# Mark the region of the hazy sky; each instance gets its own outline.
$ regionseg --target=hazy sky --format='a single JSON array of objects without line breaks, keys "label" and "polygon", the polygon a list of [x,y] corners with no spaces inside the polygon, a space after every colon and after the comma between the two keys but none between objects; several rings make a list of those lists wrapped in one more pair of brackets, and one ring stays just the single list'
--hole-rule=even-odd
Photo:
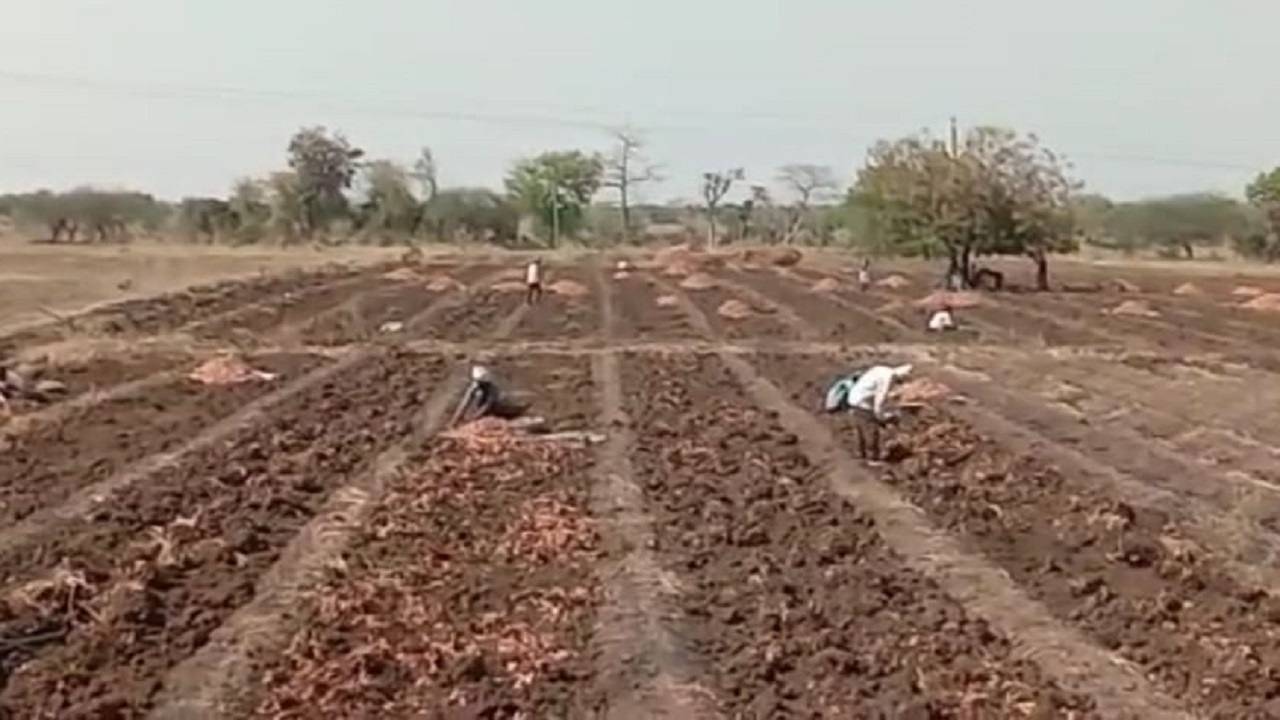
[{"label": "hazy sky", "polygon": [[444,183],[498,185],[514,157],[554,148],[608,149],[605,127],[629,122],[643,131],[671,181],[646,193],[654,200],[694,195],[702,170],[744,166],[752,182],[771,183],[777,166],[790,162],[828,163],[850,178],[871,142],[928,126],[941,131],[952,113],[964,124],[1003,124],[1038,133],[1051,147],[1067,155],[1090,188],[1120,197],[1199,190],[1237,193],[1257,169],[1280,163],[1280,98],[1274,42],[1280,11],[1277,0],[969,0],[680,0],[343,0],[6,0],[0,32],[0,191],[88,183],[137,187],[166,197],[225,193],[235,178],[282,168],[287,137],[302,124],[321,124],[340,129],[373,156],[409,160],[424,143],[435,149]]}]

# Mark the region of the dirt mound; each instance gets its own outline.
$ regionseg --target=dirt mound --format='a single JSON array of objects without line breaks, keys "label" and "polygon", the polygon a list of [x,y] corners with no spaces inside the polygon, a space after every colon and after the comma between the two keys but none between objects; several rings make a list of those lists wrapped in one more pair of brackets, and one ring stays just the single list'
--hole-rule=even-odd
[{"label": "dirt mound", "polygon": [[437,275],[430,280],[426,285],[427,290],[435,292],[444,292],[452,290],[465,290],[466,286],[458,280],[446,275]]},{"label": "dirt mound", "polygon": [[590,294],[590,290],[584,284],[571,280],[566,279],[557,281],[549,286],[548,290],[555,294],[571,298],[581,298]]},{"label": "dirt mound", "polygon": [[1104,311],[1104,313],[1112,315],[1121,315],[1143,317],[1160,317],[1160,313],[1153,309],[1147,302],[1139,300],[1129,300],[1121,303],[1113,308]]},{"label": "dirt mound", "polygon": [[938,290],[927,296],[916,301],[915,306],[929,310],[940,309],[944,307],[955,309],[971,308],[983,305],[985,301],[979,293],[971,291],[950,291]]},{"label": "dirt mound", "polygon": [[754,313],[750,306],[740,300],[730,299],[721,304],[717,309],[717,314],[727,319],[733,319],[738,320],[750,317]]},{"label": "dirt mound", "polygon": [[904,404],[916,404],[925,403],[947,397],[952,393],[947,386],[928,379],[921,378],[912,380],[894,388],[893,395],[898,402]]},{"label": "dirt mound", "polygon": [[275,374],[254,369],[236,355],[221,355],[203,363],[189,374],[188,378],[207,385],[226,385],[237,384],[252,381],[269,381],[277,378]]},{"label": "dirt mound", "polygon": [[1180,285],[1172,291],[1174,295],[1183,296],[1202,296],[1204,293],[1199,287],[1192,283],[1188,282]]},{"label": "dirt mound", "polygon": [[497,282],[490,286],[493,291],[501,293],[514,292],[523,292],[525,289],[525,283],[507,280]]},{"label": "dirt mound", "polygon": [[630,273],[624,270],[619,270],[612,274],[613,279],[618,280],[623,280],[632,277]]},{"label": "dirt mound", "polygon": [[665,295],[657,297],[656,301],[656,305],[660,307],[674,307],[679,304],[677,296],[672,295]]},{"label": "dirt mound", "polygon": [[783,267],[792,267],[800,263],[803,258],[803,254],[798,249],[792,248],[780,248],[782,249],[772,250],[767,254],[767,258],[770,263],[776,266]]},{"label": "dirt mound", "polygon": [[1259,295],[1241,305],[1241,307],[1251,309],[1275,312],[1280,311],[1280,294],[1274,293],[1268,293]]},{"label": "dirt mound", "polygon": [[1115,278],[1110,281],[1110,286],[1119,292],[1124,293],[1137,293],[1141,292],[1141,288],[1135,284],[1122,278]]},{"label": "dirt mound", "polygon": [[839,285],[837,281],[831,278],[825,278],[818,281],[811,286],[811,291],[822,293],[831,293],[835,292],[839,289]]},{"label": "dirt mound", "polygon": [[894,274],[875,282],[874,286],[891,289],[902,289],[910,286],[911,282],[905,277],[901,275]]},{"label": "dirt mound", "polygon": [[1256,297],[1266,294],[1264,290],[1255,286],[1236,286],[1231,292],[1232,296],[1249,297]]},{"label": "dirt mound", "polygon": [[705,290],[715,287],[717,283],[713,278],[705,273],[699,272],[695,272],[684,279],[679,285],[683,288],[693,290]]},{"label": "dirt mound", "polygon": [[419,275],[414,269],[406,267],[402,267],[383,274],[381,278],[399,282],[408,281],[413,281],[419,279]]},{"label": "dirt mound", "polygon": [[696,270],[692,262],[685,260],[680,260],[662,265],[662,274],[669,277],[683,277],[693,274]]}]

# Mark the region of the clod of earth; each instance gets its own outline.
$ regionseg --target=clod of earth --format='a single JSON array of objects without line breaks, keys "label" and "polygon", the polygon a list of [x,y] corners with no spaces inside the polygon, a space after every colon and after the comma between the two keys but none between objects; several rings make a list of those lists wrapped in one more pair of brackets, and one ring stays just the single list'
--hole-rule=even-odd
[{"label": "clod of earth", "polygon": [[911,286],[911,282],[906,278],[900,275],[894,274],[875,282],[875,286],[892,289],[900,289]]},{"label": "clod of earth", "polygon": [[683,288],[693,290],[701,290],[710,289],[716,286],[716,281],[710,276],[705,273],[699,272],[695,272],[684,279],[679,285]]},{"label": "clod of earth", "polygon": [[731,299],[722,303],[717,309],[717,314],[728,319],[744,319],[751,316],[753,312],[750,306],[743,302],[735,299]]},{"label": "clod of earth", "polygon": [[1173,295],[1184,296],[1200,296],[1204,294],[1202,290],[1193,283],[1187,282],[1180,285],[1173,291]]},{"label": "clod of earth", "polygon": [[677,296],[672,295],[662,295],[657,298],[655,302],[658,307],[674,307],[679,304]]},{"label": "clod of earth", "polygon": [[571,298],[581,298],[589,295],[590,291],[585,285],[572,280],[564,279],[552,283],[548,288],[549,291],[555,294]]},{"label": "clod of earth", "polygon": [[1153,309],[1146,301],[1136,300],[1129,300],[1121,303],[1113,308],[1103,311],[1104,314],[1133,316],[1142,317],[1160,317],[1160,313]]},{"label": "clod of earth", "polygon": [[630,277],[630,273],[626,271],[620,270],[613,273],[612,277],[616,280],[622,280],[626,279]]},{"label": "clod of earth", "polygon": [[1268,293],[1257,296],[1241,305],[1241,307],[1256,310],[1275,312],[1280,311],[1280,294],[1274,293]]},{"label": "clod of earth", "polygon": [[389,321],[382,324],[379,328],[379,332],[388,334],[401,332],[404,328],[404,322],[400,321]]},{"label": "clod of earth", "polygon": [[1133,283],[1121,278],[1115,278],[1110,282],[1113,288],[1122,293],[1137,293],[1141,292],[1141,288]]},{"label": "clod of earth", "polygon": [[207,385],[224,385],[237,384],[250,381],[270,381],[276,378],[275,374],[253,369],[240,358],[234,355],[221,355],[203,363],[189,374],[188,378]]},{"label": "clod of earth", "polygon": [[784,248],[773,251],[769,253],[769,261],[773,264],[780,267],[791,267],[800,263],[803,258],[802,252],[794,248]]},{"label": "clod of earth", "polygon": [[1264,290],[1255,286],[1236,286],[1231,292],[1232,296],[1249,297],[1255,297],[1266,294]]}]

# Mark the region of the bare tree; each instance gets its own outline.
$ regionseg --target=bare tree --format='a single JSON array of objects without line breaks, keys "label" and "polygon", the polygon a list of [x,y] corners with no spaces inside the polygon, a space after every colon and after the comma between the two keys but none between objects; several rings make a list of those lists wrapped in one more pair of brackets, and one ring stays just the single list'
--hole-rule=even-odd
[{"label": "bare tree", "polygon": [[650,162],[643,153],[644,142],[636,133],[627,129],[621,129],[612,133],[617,144],[613,154],[604,161],[604,174],[602,186],[618,190],[624,237],[630,239],[632,230],[630,196],[631,189],[636,186],[662,179],[658,167]]},{"label": "bare tree", "polygon": [[429,204],[438,193],[437,165],[430,147],[423,147],[420,152],[419,157],[415,160],[411,176],[419,185],[420,198],[423,205]]},{"label": "bare tree", "polygon": [[739,208],[740,240],[744,242],[749,239],[752,229],[752,219],[756,213],[769,207],[772,202],[767,189],[760,185],[751,185],[751,196],[743,201]]},{"label": "bare tree", "polygon": [[703,187],[704,207],[709,221],[709,246],[714,249],[717,244],[716,212],[724,198],[730,190],[734,181],[744,179],[745,175],[742,167],[722,172],[707,172],[703,174],[704,182]]},{"label": "bare tree", "polygon": [[808,215],[813,200],[824,200],[838,188],[834,173],[829,166],[805,164],[788,164],[779,169],[778,180],[795,195],[796,199],[790,209],[788,222],[783,242],[791,245]]}]

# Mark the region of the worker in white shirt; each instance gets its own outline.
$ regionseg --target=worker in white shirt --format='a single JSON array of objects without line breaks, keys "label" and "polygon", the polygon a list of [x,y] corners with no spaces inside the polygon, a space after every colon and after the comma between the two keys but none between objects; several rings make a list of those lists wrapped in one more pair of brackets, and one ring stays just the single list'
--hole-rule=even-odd
[{"label": "worker in white shirt", "polygon": [[525,278],[527,287],[526,300],[526,304],[533,304],[541,300],[543,290],[542,285],[542,262],[540,258],[535,258],[527,265]]},{"label": "worker in white shirt", "polygon": [[871,275],[870,268],[871,262],[869,257],[864,257],[858,272],[858,279],[859,287],[862,292],[866,292],[871,283]]},{"label": "worker in white shirt", "polygon": [[841,380],[828,392],[827,405],[829,409],[840,406],[839,398],[832,399],[833,393],[843,393],[843,405],[851,410],[855,416],[860,457],[877,461],[880,457],[880,427],[892,416],[886,406],[888,396],[894,382],[908,376],[913,368],[910,364],[894,367],[880,365],[874,366],[854,376]]},{"label": "worker in white shirt", "polygon": [[941,332],[955,330],[956,326],[952,311],[949,306],[945,306],[931,314],[927,322],[927,330],[931,332]]}]

